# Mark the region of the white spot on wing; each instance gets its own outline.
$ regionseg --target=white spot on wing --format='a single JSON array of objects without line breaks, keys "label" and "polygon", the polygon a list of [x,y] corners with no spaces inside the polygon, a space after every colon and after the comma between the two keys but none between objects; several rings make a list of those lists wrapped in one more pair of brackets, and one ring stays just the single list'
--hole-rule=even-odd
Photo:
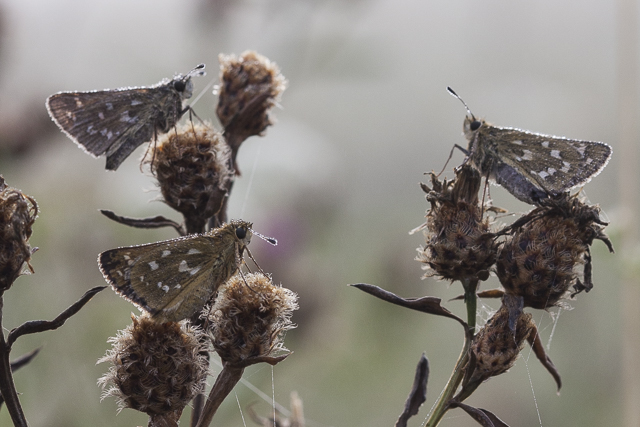
[{"label": "white spot on wing", "polygon": [[104,114],[103,112],[99,112],[98,115],[98,116],[102,121],[104,118]]},{"label": "white spot on wing", "polygon": [[548,148],[549,146],[549,141],[543,141],[541,144],[544,148]]},{"label": "white spot on wing", "polygon": [[152,261],[148,263],[152,271],[155,270],[156,270],[160,267],[159,266],[156,261]]},{"label": "white spot on wing", "polygon": [[182,260],[180,263],[178,268],[179,272],[184,272],[189,270],[189,268],[186,260]]},{"label": "white spot on wing", "polygon": [[131,106],[134,106],[142,104],[142,102],[138,100],[132,100],[131,102]]},{"label": "white spot on wing", "polygon": [[523,145],[523,141],[521,140],[514,140],[510,142],[517,145]]},{"label": "white spot on wing", "polygon": [[137,122],[137,118],[135,117],[130,117],[129,114],[128,110],[121,113],[120,121],[123,122],[130,123],[132,124]]},{"label": "white spot on wing", "polygon": [[190,275],[194,275],[202,268],[199,266],[196,267],[190,270]]},{"label": "white spot on wing", "polygon": [[545,178],[549,176],[549,174],[548,173],[544,171],[540,171],[538,174],[540,177],[544,179]]},{"label": "white spot on wing", "polygon": [[191,248],[188,252],[187,254],[191,255],[192,254],[198,254],[202,252],[198,250],[199,249]]},{"label": "white spot on wing", "polygon": [[533,159],[532,154],[533,153],[529,150],[525,150],[527,149],[523,150],[524,154],[524,156],[522,158],[525,160],[531,160]]},{"label": "white spot on wing", "polygon": [[548,168],[547,171],[550,176],[551,176],[557,172],[557,170],[553,168]]},{"label": "white spot on wing", "polygon": [[162,253],[161,257],[165,257],[171,254],[171,251],[167,250],[164,250]]},{"label": "white spot on wing", "polygon": [[551,150],[551,156],[558,159],[561,159],[560,152],[559,150]]},{"label": "white spot on wing", "polygon": [[563,160],[563,168],[560,169],[562,172],[567,173],[569,172],[571,164]]}]

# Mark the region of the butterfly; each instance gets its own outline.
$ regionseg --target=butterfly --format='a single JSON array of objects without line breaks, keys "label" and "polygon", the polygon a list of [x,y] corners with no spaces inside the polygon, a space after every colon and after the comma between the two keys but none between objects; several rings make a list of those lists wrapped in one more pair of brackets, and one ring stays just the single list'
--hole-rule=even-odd
[{"label": "butterfly", "polygon": [[275,245],[275,239],[265,237],[251,230],[252,223],[241,220],[233,220],[225,225],[207,232],[144,245],[117,248],[101,253],[98,258],[99,267],[105,279],[117,293],[151,315],[153,319],[159,322],[179,321],[193,316],[201,311],[205,304],[211,301],[219,287],[238,271],[243,261],[243,253],[249,244],[253,233]]},{"label": "butterfly", "polygon": [[193,88],[191,77],[204,74],[205,64],[201,64],[185,75],[178,75],[172,79],[165,79],[155,85],[148,87],[134,87],[109,90],[82,92],[61,92],[50,96],[46,101],[46,107],[51,118],[65,134],[88,153],[95,157],[106,155],[106,170],[116,170],[125,159],[141,144],[154,140],[159,133],[165,133],[175,126],[177,122],[190,107],[183,107],[183,101],[191,97]]},{"label": "butterfly", "polygon": [[467,149],[456,146],[467,155],[464,163],[468,162],[484,176],[492,179],[520,200],[530,204],[538,204],[544,199],[550,196],[555,197],[569,190],[587,183],[602,171],[611,157],[612,149],[609,145],[601,142],[579,140],[541,134],[514,128],[495,126],[481,119],[476,119],[464,102],[450,87],[446,89],[463,103],[468,113],[464,121],[463,130],[468,143]]}]

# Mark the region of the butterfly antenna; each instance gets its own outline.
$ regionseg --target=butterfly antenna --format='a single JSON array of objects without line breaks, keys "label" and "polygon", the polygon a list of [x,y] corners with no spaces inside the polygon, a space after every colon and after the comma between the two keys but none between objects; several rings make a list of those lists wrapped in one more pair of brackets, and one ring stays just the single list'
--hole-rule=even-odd
[{"label": "butterfly antenna", "polygon": [[257,232],[250,228],[249,230],[253,233],[252,234],[257,236],[258,237],[274,246],[277,246],[277,239],[271,237],[265,236]]},{"label": "butterfly antenna", "polygon": [[191,77],[196,76],[202,76],[206,75],[206,71],[204,71],[205,67],[205,64],[199,64],[185,76],[185,80],[186,80]]},{"label": "butterfly antenna", "polygon": [[453,96],[463,103],[463,104],[469,115],[474,121],[476,120],[475,116],[474,116],[465,102],[451,87],[447,87],[447,91]]}]

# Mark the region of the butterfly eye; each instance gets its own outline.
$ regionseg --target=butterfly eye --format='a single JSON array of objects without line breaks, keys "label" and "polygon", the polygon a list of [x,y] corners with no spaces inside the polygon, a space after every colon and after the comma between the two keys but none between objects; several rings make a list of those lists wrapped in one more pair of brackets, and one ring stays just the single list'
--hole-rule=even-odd
[{"label": "butterfly eye", "polygon": [[471,131],[475,131],[479,129],[480,128],[482,124],[480,121],[476,120],[470,123],[470,129]]},{"label": "butterfly eye", "polygon": [[185,82],[183,80],[179,80],[174,83],[174,89],[179,92],[183,92],[185,90],[186,86]]},{"label": "butterfly eye", "polygon": [[242,228],[243,227],[240,227],[236,228],[236,234],[237,238],[242,239],[244,239],[246,236],[246,229]]}]

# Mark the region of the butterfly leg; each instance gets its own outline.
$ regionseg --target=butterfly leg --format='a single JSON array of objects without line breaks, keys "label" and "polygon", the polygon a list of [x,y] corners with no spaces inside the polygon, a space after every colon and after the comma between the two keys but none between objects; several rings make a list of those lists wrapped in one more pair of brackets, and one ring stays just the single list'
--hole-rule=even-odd
[{"label": "butterfly leg", "polygon": [[446,161],[442,169],[436,176],[437,177],[438,177],[443,173],[452,157],[453,153],[456,148],[463,152],[464,153],[466,157],[463,163],[463,166],[468,161],[469,155],[469,151],[461,146],[457,144],[454,144]]}]

